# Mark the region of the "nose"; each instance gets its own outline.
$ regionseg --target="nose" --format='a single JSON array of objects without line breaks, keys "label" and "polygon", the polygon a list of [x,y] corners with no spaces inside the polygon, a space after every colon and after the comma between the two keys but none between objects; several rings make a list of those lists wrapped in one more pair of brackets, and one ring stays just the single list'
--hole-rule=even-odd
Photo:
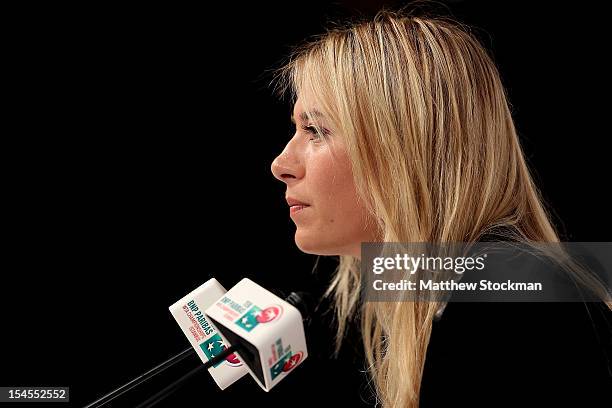
[{"label": "nose", "polygon": [[299,158],[291,148],[291,142],[289,142],[281,154],[274,159],[271,165],[271,170],[275,178],[287,184],[300,179],[304,177],[304,167]]}]

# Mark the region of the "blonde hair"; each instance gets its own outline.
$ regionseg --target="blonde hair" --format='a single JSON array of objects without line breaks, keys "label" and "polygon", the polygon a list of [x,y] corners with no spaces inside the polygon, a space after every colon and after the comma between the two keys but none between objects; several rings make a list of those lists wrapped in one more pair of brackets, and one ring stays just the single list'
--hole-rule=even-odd
[{"label": "blonde hair", "polygon": [[[352,165],[356,188],[375,220],[383,242],[476,242],[487,233],[518,242],[560,242],[528,169],[517,135],[502,82],[495,64],[468,27],[448,18],[418,16],[406,11],[393,11],[382,9],[373,19],[336,26],[297,47],[275,74],[281,96],[290,88],[292,97],[311,95],[313,99],[303,105],[321,108],[344,139]],[[364,348],[379,402],[385,407],[418,406],[421,379],[434,316],[440,305],[433,302],[368,302],[362,304],[360,312]],[[326,294],[334,298],[338,322],[336,353],[340,348],[345,329],[360,305],[360,260],[350,256],[340,256],[338,268]],[[596,286],[597,282],[585,277],[586,281]]]}]

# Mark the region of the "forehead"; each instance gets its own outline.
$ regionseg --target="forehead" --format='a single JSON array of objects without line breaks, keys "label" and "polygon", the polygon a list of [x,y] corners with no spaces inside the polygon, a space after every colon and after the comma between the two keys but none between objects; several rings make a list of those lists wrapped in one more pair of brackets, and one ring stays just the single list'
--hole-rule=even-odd
[{"label": "forehead", "polygon": [[[303,106],[302,101],[299,97],[294,106],[292,115],[291,116],[291,120],[294,121],[296,116],[303,121],[308,121],[309,119],[306,110],[307,108]],[[312,116],[313,119],[324,119],[325,115],[320,110],[316,108],[310,108],[308,113]]]},{"label": "forehead", "polygon": [[[323,119],[326,117],[320,111],[316,110],[311,110],[310,113],[313,119]],[[296,110],[298,118],[303,121],[306,121],[310,120],[306,112],[304,111],[298,111]],[[295,113],[291,115],[291,119],[294,123],[295,121]]]}]

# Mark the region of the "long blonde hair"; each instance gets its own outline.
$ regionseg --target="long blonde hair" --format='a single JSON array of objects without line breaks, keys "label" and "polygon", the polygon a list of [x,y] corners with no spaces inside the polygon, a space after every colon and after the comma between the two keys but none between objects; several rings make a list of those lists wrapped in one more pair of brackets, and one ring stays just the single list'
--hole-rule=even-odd
[{"label": "long blonde hair", "polygon": [[[486,234],[500,234],[503,238],[523,242],[559,242],[559,238],[528,169],[517,135],[502,82],[495,64],[468,27],[449,18],[417,16],[411,12],[382,10],[372,19],[336,26],[298,46],[275,74],[281,96],[290,90],[293,98],[308,94],[325,113],[345,140],[357,190],[376,221],[382,242],[474,242]],[[418,406],[420,385],[434,317],[439,305],[432,302],[360,302],[360,260],[350,256],[340,256],[339,265],[326,295],[333,296],[338,322],[336,352],[340,347],[345,329],[359,308],[365,353],[379,402],[385,407]]]}]

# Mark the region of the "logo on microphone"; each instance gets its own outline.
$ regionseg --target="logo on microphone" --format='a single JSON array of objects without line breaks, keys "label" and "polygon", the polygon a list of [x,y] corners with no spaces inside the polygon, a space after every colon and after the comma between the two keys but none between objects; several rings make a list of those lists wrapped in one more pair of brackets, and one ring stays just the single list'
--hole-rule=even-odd
[{"label": "logo on microphone", "polygon": [[300,351],[294,354],[290,350],[287,354],[280,358],[278,362],[271,367],[270,370],[271,379],[273,380],[281,374],[291,371],[294,368],[302,361],[303,357],[303,352]]},{"label": "logo on microphone", "polygon": [[269,323],[279,319],[283,312],[283,308],[279,305],[272,305],[263,309],[262,309],[257,306],[253,305],[250,309],[235,322],[239,326],[248,332],[252,331],[257,326],[262,323]]},{"label": "logo on microphone", "polygon": [[284,372],[288,372],[299,364],[303,357],[303,353],[301,351],[297,353],[292,355],[285,363],[282,370]]},{"label": "logo on microphone", "polygon": [[[223,352],[227,347],[221,336],[217,333],[199,345],[209,360]],[[237,367],[242,365],[242,363],[237,357],[234,352],[226,357],[225,361],[222,361],[213,366],[215,368],[224,363],[233,367]]]}]

